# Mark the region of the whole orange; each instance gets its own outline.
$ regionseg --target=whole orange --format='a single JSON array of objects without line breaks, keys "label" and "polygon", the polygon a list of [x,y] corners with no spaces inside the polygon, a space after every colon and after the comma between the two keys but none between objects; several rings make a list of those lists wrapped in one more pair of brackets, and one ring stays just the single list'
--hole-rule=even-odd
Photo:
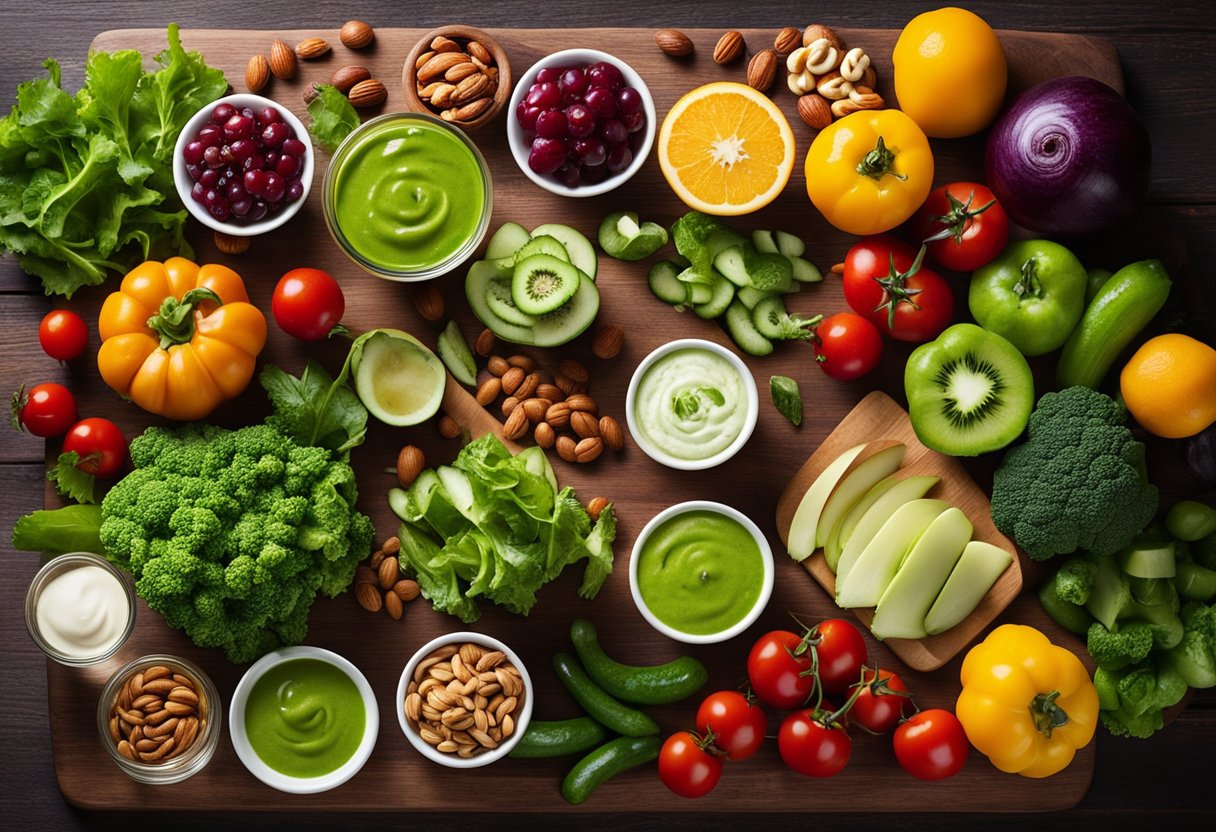
[{"label": "whole orange", "polygon": [[1174,333],[1155,337],[1146,342],[1131,358],[1121,372],[1120,385],[1123,399],[1131,414],[1139,424],[1152,434],[1167,438],[1182,438],[1197,434],[1216,421],[1216,349],[1188,336]]},{"label": "whole orange", "polygon": [[898,105],[932,138],[955,138],[979,132],[992,122],[1003,103],[1008,75],[1005,55],[997,35],[984,20],[972,12],[957,8],[943,8],[919,15],[911,20],[902,31],[893,52],[894,82]]}]

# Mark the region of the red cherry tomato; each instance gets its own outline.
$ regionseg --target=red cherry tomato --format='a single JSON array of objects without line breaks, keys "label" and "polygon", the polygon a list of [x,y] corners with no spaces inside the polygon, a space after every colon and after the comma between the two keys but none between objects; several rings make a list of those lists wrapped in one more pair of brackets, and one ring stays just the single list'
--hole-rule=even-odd
[{"label": "red cherry tomato", "polygon": [[68,431],[63,444],[63,452],[76,451],[81,460],[76,467],[85,472],[101,478],[109,478],[120,472],[127,458],[128,444],[120,429],[111,421],[98,417],[91,417],[80,421]]},{"label": "red cherry tomato", "polygon": [[88,329],[83,319],[76,313],[66,310],[57,309],[47,314],[42,320],[39,327],[39,341],[46,354],[57,360],[68,361],[77,357],[85,351],[88,343]]},{"label": "red cherry tomato", "polygon": [[937,337],[948,325],[953,314],[954,295],[946,280],[923,264],[923,250],[919,253],[902,241],[887,235],[865,238],[851,248],[844,262],[843,287],[846,300],[855,311],[868,319],[892,338],[912,342],[924,342]]},{"label": "red cherry tomato", "polygon": [[852,685],[859,681],[862,668],[867,659],[867,649],[864,639],[856,627],[843,619],[826,619],[812,629],[811,641],[818,656],[818,672],[824,691],[828,694],[846,694]]},{"label": "red cherry tomato", "polygon": [[298,268],[283,274],[275,289],[272,300],[272,311],[278,325],[291,336],[304,341],[314,341],[326,338],[339,323],[345,311],[344,295],[336,280],[326,272],[311,268]]},{"label": "red cherry tomato", "polygon": [[721,776],[723,764],[720,758],[706,751],[698,738],[686,730],[674,734],[667,739],[660,752],[658,762],[660,779],[671,791],[682,797],[697,798],[709,793],[717,784]]},{"label": "red cherry tomato", "polygon": [[881,336],[877,327],[865,318],[853,313],[843,312],[831,316],[822,321],[815,330],[815,358],[821,369],[832,378],[845,381],[861,377],[874,369],[881,355],[883,346]]},{"label": "red cherry tomato", "polygon": [[876,669],[867,671],[864,684],[850,710],[849,714],[853,721],[870,731],[876,733],[886,733],[894,729],[906,711],[910,711],[912,706],[907,687],[899,676],[885,670]]},{"label": "red cherry tomato", "polygon": [[824,714],[817,715],[811,708],[793,712],[785,718],[778,732],[778,748],[783,761],[793,770],[808,776],[819,777],[829,777],[835,775],[845,767],[851,754],[851,739],[842,727],[824,724]]},{"label": "red cherry tomato", "polygon": [[967,758],[970,747],[962,725],[953,713],[942,709],[931,709],[917,713],[896,729],[893,740],[893,746],[896,757],[905,771],[922,780],[941,780],[952,776],[961,770]]},{"label": "red cherry tomato", "polygon": [[961,272],[974,271],[996,257],[1007,245],[1009,222],[1005,211],[988,188],[981,184],[972,182],[956,182],[936,188],[930,194],[913,220],[913,226],[919,238],[926,241],[929,257],[942,267]]},{"label": "red cherry tomato", "polygon": [[815,679],[811,670],[811,656],[802,637],[790,631],[772,631],[759,638],[750,651],[747,662],[748,676],[752,689],[761,702],[771,707],[788,710],[805,705],[814,691]]},{"label": "red cherry tomato", "polygon": [[78,420],[77,403],[72,393],[65,386],[55,383],[41,383],[25,391],[24,387],[14,393],[12,401],[12,424],[15,429],[25,428],[33,435],[43,438],[61,436]]},{"label": "red cherry tomato", "polygon": [[767,728],[767,721],[764,711],[751,699],[738,691],[725,690],[710,694],[701,704],[696,715],[696,728],[703,735],[710,736],[715,746],[725,752],[729,760],[736,761],[750,757],[761,747]]}]

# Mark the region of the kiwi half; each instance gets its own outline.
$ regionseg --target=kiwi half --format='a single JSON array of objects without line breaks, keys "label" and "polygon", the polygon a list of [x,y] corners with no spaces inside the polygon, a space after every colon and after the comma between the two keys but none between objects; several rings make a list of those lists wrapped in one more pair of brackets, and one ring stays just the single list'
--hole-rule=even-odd
[{"label": "kiwi half", "polygon": [[1034,403],[1033,379],[1030,368],[1020,351],[1004,338],[972,324],[958,324],[946,329],[936,340],[920,346],[910,355],[905,371],[905,385],[911,422],[920,441],[929,448],[954,456],[973,456],[1005,447],[1016,439],[1025,428]]},{"label": "kiwi half", "polygon": [[517,309],[529,315],[542,315],[557,309],[574,295],[580,284],[579,271],[569,263],[547,254],[535,254],[518,262],[514,268],[511,285],[511,294]]}]

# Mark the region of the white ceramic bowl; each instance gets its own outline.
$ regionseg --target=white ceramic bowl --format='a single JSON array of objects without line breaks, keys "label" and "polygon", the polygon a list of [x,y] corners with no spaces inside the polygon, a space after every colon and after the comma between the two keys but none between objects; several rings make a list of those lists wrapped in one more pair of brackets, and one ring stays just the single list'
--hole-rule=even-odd
[{"label": "white ceramic bowl", "polygon": [[[668,467],[681,470],[701,470],[714,467],[733,457],[747,442],[754,430],[759,414],[759,394],[752,374],[742,360],[732,351],[713,342],[701,339],[680,339],[663,345],[653,351],[642,360],[633,373],[627,389],[625,414],[630,434],[638,445],[649,457]],[[660,359],[672,353],[684,349],[702,349],[715,354],[727,360],[741,376],[747,400],[745,421],[738,435],[730,445],[712,456],[693,460],[676,457],[656,446],[642,430],[635,410],[639,385],[648,370]]]},{"label": "white ceramic bowl", "polygon": [[[350,661],[335,653],[321,648],[309,646],[296,646],[285,648],[266,654],[249,668],[238,683],[231,700],[229,711],[229,734],[237,755],[246,768],[260,781],[280,791],[291,793],[304,794],[323,792],[345,783],[361,769],[370,757],[378,736],[379,716],[377,701],[370,685],[364,676]],[[364,734],[358,747],[349,759],[340,767],[326,774],[309,778],[292,777],[276,771],[263,762],[251,746],[245,728],[245,710],[252,687],[270,669],[284,662],[299,659],[314,659],[333,665],[346,674],[354,683],[362,698],[365,714]]]},{"label": "white ceramic bowl", "polygon": [[[186,124],[179,135],[174,151],[173,160],[174,179],[178,195],[190,215],[209,228],[234,236],[256,236],[280,227],[298,212],[307,199],[310,190],[315,167],[315,150],[306,126],[283,104],[261,96],[250,94],[233,94],[219,99],[203,107]],[[257,110],[272,106],[281,113],[284,120],[295,132],[295,138],[305,143],[307,147],[300,179],[303,187],[303,196],[275,214],[255,223],[242,224],[218,221],[201,205],[190,196],[194,184],[187,172],[183,152],[186,144],[192,141],[204,124],[209,121],[212,110],[221,103],[228,103],[239,110],[248,107]]]},{"label": "white ceramic bowl", "polygon": [[[653,517],[637,536],[631,554],[629,577],[632,598],[638,610],[654,629],[673,640],[691,644],[709,644],[725,641],[741,633],[754,623],[766,607],[771,596],[774,583],[774,566],[771,548],[764,534],[751,519],[732,507],[712,501],[695,500],[673,505]],[[658,619],[649,608],[643,598],[638,582],[639,557],[644,545],[655,530],[670,518],[693,511],[707,511],[721,514],[737,522],[745,528],[755,541],[760,551],[763,571],[761,592],[752,608],[739,622],[720,632],[709,634],[690,634],[676,629]]]},{"label": "white ceramic bowl", "polygon": [[[421,647],[405,666],[400,678],[394,705],[401,729],[410,743],[425,757],[443,766],[466,769],[481,767],[497,761],[512,750],[526,731],[533,711],[534,689],[529,673],[517,654],[503,642],[485,634],[465,631],[439,636]],[[461,644],[471,642],[492,650],[501,651],[518,671],[524,685],[524,699],[514,715],[515,729],[512,735],[493,749],[464,759],[453,753],[440,752],[424,741],[406,717],[404,707],[408,686],[419,663],[438,648],[451,644]]]},{"label": "white ceramic bowl", "polygon": [[[628,64],[612,55],[598,50],[578,48],[560,51],[549,55],[537,62],[518,78],[507,108],[507,131],[509,146],[516,162],[523,173],[537,185],[555,194],[572,197],[590,197],[609,192],[627,181],[642,167],[652,148],[657,131],[656,111],[650,90],[639,74]],[[569,188],[550,176],[537,174],[528,165],[529,147],[515,114],[517,106],[525,97],[541,69],[547,66],[568,66],[587,65],[602,61],[611,63],[621,71],[627,85],[636,88],[641,95],[643,110],[646,115],[646,125],[643,130],[643,139],[629,166],[618,174],[610,175],[602,182]]]}]

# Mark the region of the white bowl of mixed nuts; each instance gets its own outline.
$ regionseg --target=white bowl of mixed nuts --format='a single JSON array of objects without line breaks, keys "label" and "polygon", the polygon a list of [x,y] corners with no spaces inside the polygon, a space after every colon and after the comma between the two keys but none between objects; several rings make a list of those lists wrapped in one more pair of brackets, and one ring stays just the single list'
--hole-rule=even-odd
[{"label": "white bowl of mixed nuts", "polygon": [[508,754],[527,730],[533,707],[533,687],[529,674],[517,654],[501,641],[481,633],[457,632],[435,638],[419,649],[405,666],[397,688],[396,708],[403,734],[418,751],[436,763],[453,768],[475,768],[489,764]]}]

